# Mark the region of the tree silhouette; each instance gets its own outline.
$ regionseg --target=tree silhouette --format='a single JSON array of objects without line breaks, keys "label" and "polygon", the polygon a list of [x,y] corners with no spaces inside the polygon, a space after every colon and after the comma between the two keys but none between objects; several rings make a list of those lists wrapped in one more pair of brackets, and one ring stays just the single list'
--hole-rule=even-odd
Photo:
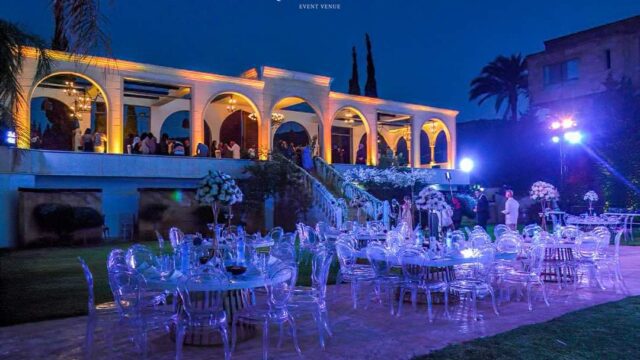
[{"label": "tree silhouette", "polygon": [[371,48],[371,44],[368,32],[365,37],[366,38],[367,56],[367,78],[365,86],[365,96],[372,97],[377,97],[378,95],[377,90],[377,86],[375,76],[375,68],[372,55]]},{"label": "tree silhouette", "polygon": [[359,81],[357,61],[357,57],[355,45],[352,48],[352,75],[349,81],[349,89],[348,94],[361,95],[361,89],[360,91]]}]

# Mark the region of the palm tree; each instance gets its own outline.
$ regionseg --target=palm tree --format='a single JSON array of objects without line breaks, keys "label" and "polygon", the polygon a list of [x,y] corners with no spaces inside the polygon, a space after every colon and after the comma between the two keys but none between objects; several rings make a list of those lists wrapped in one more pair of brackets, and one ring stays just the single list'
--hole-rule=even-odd
[{"label": "palm tree", "polygon": [[37,67],[34,81],[42,77],[50,71],[50,60],[47,54],[45,42],[37,36],[24,31],[14,24],[0,19],[0,112],[8,114],[1,117],[10,123],[2,125],[15,129],[17,133],[23,130],[15,118],[15,113],[21,106],[25,106],[25,99],[18,79],[23,70],[22,66],[25,59],[24,49],[27,47],[34,47],[37,52]]},{"label": "palm tree", "polygon": [[504,115],[504,119],[511,113],[511,120],[518,120],[518,102],[520,95],[526,96],[528,87],[527,70],[526,60],[519,54],[515,54],[508,57],[500,55],[488,64],[484,66],[479,76],[471,81],[471,89],[469,94],[470,100],[478,100],[479,105],[491,97],[495,97],[495,111],[499,112],[505,99],[507,100],[507,106]]},{"label": "palm tree", "polygon": [[[13,23],[0,19],[0,118],[9,123],[4,125],[18,132],[24,131],[16,120],[16,110],[25,105],[25,99],[18,79],[23,70],[24,54],[23,50],[27,47],[35,47],[37,54],[37,66],[34,83],[50,73],[51,65],[50,59],[46,50],[47,45],[41,38],[25,31]],[[99,7],[100,0],[52,0],[51,4],[55,22],[55,30],[51,45],[52,49],[65,51],[77,55],[82,58],[94,52],[103,50],[110,54],[110,46],[108,37],[102,29],[103,20]]]}]

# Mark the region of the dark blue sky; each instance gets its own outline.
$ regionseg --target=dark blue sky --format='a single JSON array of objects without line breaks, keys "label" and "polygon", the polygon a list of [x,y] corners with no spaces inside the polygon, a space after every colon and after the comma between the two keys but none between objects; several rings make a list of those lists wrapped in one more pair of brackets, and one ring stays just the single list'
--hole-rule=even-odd
[{"label": "dark blue sky", "polygon": [[[544,40],[624,18],[640,14],[640,0],[538,0],[532,1],[502,0],[222,0],[178,1],[174,0],[136,1],[110,0],[103,3],[103,9],[108,21],[107,28],[112,40],[113,55],[120,58],[162,65],[235,75],[253,66],[268,65],[334,77],[332,89],[346,92],[351,70],[351,46],[356,45],[358,50],[361,86],[364,90],[366,75],[364,32],[370,32],[372,39],[379,95],[384,98],[451,108],[461,110],[459,120],[494,117],[493,103],[480,107],[468,101],[468,82],[478,74],[482,66],[499,54],[521,53],[526,54],[542,50]],[[51,38],[53,23],[48,0],[0,1],[0,17],[17,23],[47,39]],[[300,10],[298,4],[303,3],[340,3],[341,10]]]}]

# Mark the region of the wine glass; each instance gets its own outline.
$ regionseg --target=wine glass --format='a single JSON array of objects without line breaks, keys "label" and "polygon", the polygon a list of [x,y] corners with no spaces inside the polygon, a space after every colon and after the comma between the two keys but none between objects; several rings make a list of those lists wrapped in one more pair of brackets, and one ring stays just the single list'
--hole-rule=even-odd
[{"label": "wine glass", "polygon": [[161,280],[166,280],[172,276],[175,271],[175,257],[173,253],[165,253],[160,255],[157,259],[158,263],[158,267],[157,267]]}]

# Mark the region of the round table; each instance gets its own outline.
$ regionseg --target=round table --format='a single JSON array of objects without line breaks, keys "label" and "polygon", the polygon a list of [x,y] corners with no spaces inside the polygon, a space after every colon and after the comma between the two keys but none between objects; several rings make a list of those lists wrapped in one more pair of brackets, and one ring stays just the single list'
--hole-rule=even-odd
[{"label": "round table", "polygon": [[[230,274],[228,283],[221,287],[216,283],[212,284],[200,284],[201,286],[197,288],[192,288],[193,291],[203,291],[207,292],[222,291],[223,293],[224,303],[223,307],[227,314],[228,321],[231,322],[234,313],[250,305],[251,299],[250,289],[265,287],[272,284],[272,280],[259,272],[255,267],[249,266],[248,270],[244,274],[233,276]],[[221,341],[217,333],[211,332],[206,327],[188,328],[185,338],[185,344],[202,346],[207,345],[220,345]],[[186,277],[180,271],[176,271],[170,278],[164,280],[154,274],[145,277],[148,290],[177,292],[177,288],[180,281]],[[257,331],[254,325],[239,323],[237,337],[238,341],[243,341],[251,338],[255,336]],[[268,262],[269,268],[275,265],[280,261],[271,255]],[[287,281],[289,278],[285,275],[275,279],[277,283]],[[181,303],[179,297],[176,302],[176,312],[180,313]],[[173,324],[171,327],[171,336],[175,338],[175,329]]]}]

